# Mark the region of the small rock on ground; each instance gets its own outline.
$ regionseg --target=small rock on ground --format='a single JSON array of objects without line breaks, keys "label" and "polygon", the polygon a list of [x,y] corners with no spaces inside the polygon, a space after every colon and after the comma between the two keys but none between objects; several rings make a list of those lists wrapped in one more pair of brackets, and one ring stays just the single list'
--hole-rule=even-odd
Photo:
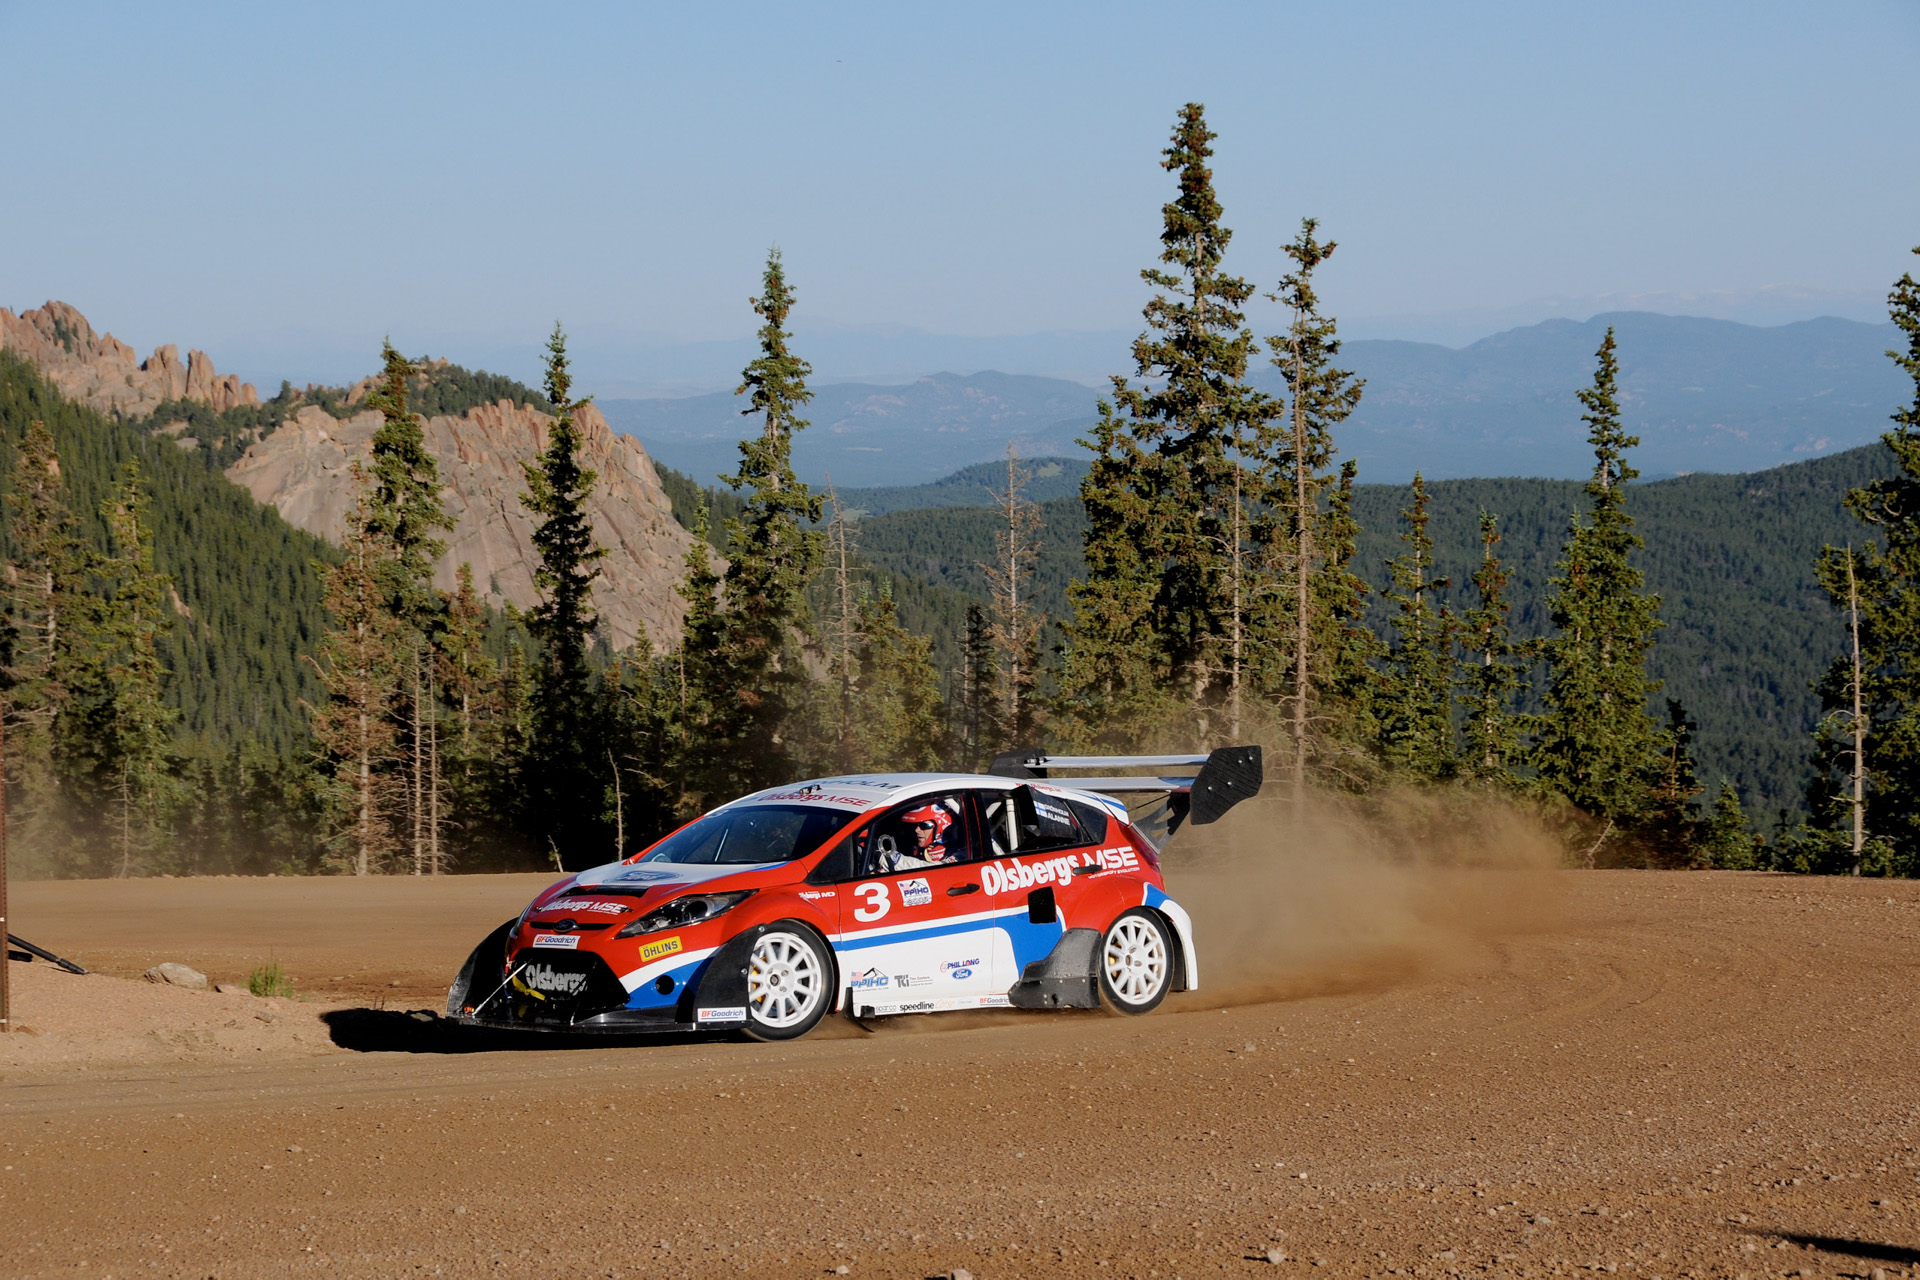
[{"label": "small rock on ground", "polygon": [[216,993],[228,995],[251,995],[249,989],[243,985],[228,983],[216,983],[213,988]]},{"label": "small rock on ground", "polygon": [[175,962],[165,962],[146,970],[144,976],[147,981],[192,989],[205,990],[209,984],[206,975],[183,964]]}]

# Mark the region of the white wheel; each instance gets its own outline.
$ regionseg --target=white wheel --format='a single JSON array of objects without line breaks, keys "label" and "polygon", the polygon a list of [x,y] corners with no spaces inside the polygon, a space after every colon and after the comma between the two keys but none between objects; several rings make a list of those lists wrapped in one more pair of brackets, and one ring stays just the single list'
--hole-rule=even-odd
[{"label": "white wheel", "polygon": [[804,1034],[818,1022],[830,1002],[831,968],[817,941],[808,932],[776,928],[757,937],[750,954],[747,979],[748,1033],[762,1039],[792,1039]]},{"label": "white wheel", "polygon": [[1100,957],[1100,986],[1109,1006],[1122,1013],[1139,1014],[1149,1012],[1159,1004],[1171,987],[1173,964],[1170,937],[1158,917],[1137,907],[1119,916],[1103,936]]}]

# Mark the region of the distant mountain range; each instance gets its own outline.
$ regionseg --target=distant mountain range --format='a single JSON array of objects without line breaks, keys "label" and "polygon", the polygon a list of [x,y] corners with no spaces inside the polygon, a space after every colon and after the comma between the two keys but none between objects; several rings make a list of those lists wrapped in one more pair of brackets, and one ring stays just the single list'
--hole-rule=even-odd
[{"label": "distant mountain range", "polygon": [[[1575,391],[1592,380],[1594,354],[1608,325],[1616,328],[1626,424],[1643,439],[1635,461],[1648,476],[1757,470],[1866,444],[1886,428],[1887,415],[1911,394],[1904,377],[1884,354],[1899,336],[1891,325],[1825,318],[1772,327],[1624,311],[1583,321],[1551,320],[1498,334],[1460,349],[1422,343],[1370,340],[1346,343],[1342,362],[1368,380],[1362,406],[1340,432],[1341,452],[1359,460],[1363,479],[1401,484],[1418,468],[1430,479],[1498,476],[1579,477],[1590,464]],[[796,439],[795,462],[804,479],[850,487],[915,487],[1000,456],[1011,440],[1028,456],[1080,454],[1076,441],[1095,418],[1098,390],[1054,377],[938,374],[899,387],[850,382],[817,387],[811,428]],[[604,400],[600,406],[616,429],[635,434],[657,460],[703,480],[734,467],[743,424],[736,396],[715,394],[680,399]],[[1255,384],[1278,391],[1278,373],[1265,363],[1256,370]]]}]

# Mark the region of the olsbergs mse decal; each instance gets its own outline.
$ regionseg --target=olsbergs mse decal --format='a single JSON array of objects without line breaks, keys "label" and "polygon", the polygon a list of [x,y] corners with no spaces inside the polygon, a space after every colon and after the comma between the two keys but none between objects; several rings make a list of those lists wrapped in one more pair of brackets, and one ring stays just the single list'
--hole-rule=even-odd
[{"label": "olsbergs mse decal", "polygon": [[1131,848],[1110,848],[1092,852],[1066,854],[1044,859],[986,863],[982,869],[982,888],[988,896],[1030,889],[1037,886],[1069,883],[1077,867],[1098,866],[1104,871],[1132,870],[1138,866],[1137,856]]}]

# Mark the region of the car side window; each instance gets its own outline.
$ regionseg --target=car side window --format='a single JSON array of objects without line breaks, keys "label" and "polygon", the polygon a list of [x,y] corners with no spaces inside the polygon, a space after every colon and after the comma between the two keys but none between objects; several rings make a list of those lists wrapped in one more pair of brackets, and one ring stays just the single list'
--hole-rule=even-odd
[{"label": "car side window", "polygon": [[884,875],[897,871],[970,862],[981,856],[965,794],[958,792],[920,797],[895,807],[870,824],[863,834],[867,837],[855,854],[862,875]]},{"label": "car side window", "polygon": [[1059,797],[1037,793],[1030,787],[1023,786],[1005,791],[983,792],[979,795],[991,856],[997,857],[1040,852],[1082,846],[1096,840],[1085,831],[1067,802]]}]

